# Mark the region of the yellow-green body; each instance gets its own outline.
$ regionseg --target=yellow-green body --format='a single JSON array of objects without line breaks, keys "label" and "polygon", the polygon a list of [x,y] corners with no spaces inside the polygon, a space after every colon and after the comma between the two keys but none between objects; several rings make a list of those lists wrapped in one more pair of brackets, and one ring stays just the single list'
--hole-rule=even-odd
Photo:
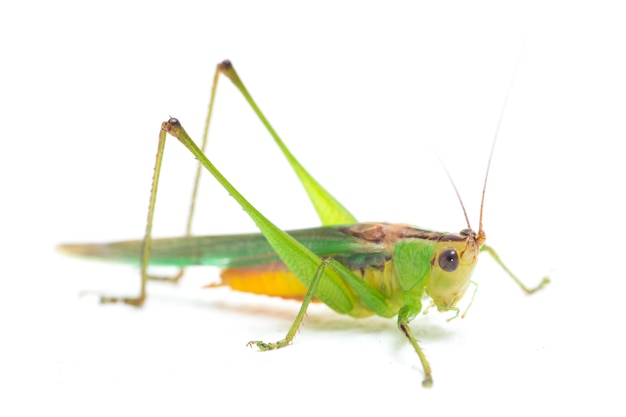
[{"label": "yellow-green body", "polygon": [[[547,283],[547,278],[535,289],[527,289],[501,262],[493,250],[484,245],[486,237],[482,227],[482,211],[479,231],[474,233],[470,228],[459,233],[439,233],[403,224],[361,223],[308,173],[289,151],[260,110],[239,78],[230,62],[224,60],[216,69],[202,147],[198,148],[176,118],[171,118],[161,126],[146,232],[144,240],[101,244],[62,245],[59,249],[71,254],[108,260],[140,264],[142,275],[141,294],[134,298],[101,297],[103,302],[121,302],[138,306],[146,300],[147,265],[211,265],[223,267],[223,284],[242,291],[303,298],[302,306],[285,339],[272,343],[257,341],[249,342],[263,350],[283,347],[290,344],[304,316],[308,305],[315,297],[336,311],[359,318],[374,314],[384,317],[398,317],[398,326],[406,336],[418,355],[424,369],[423,386],[432,385],[431,368],[407,323],[422,311],[423,298],[429,298],[440,311],[454,310],[458,314],[457,304],[466,292],[481,250],[489,252],[494,258],[527,293],[533,292]],[[266,127],[300,179],[320,218],[323,227],[291,232],[281,230],[251,205],[207,158],[204,152],[219,74],[225,74],[240,91]],[[152,239],[151,234],[154,210],[166,134],[176,137],[199,162],[186,236],[172,239]],[[260,229],[261,234],[232,236],[191,236],[190,232],[200,167],[204,167],[244,209]],[[299,290],[289,281],[295,277],[302,284]],[[290,294],[281,294],[278,288],[289,288]],[[268,280],[265,289],[259,289],[261,280]]]}]

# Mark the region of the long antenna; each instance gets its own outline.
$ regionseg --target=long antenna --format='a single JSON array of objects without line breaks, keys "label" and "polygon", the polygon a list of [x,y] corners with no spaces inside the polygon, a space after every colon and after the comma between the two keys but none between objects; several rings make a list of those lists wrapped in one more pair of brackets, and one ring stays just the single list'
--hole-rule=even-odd
[{"label": "long antenna", "polygon": [[499,117],[491,148],[486,171],[481,202],[479,222],[479,233],[484,234],[483,229],[483,213],[485,194],[490,167],[495,147],[505,112],[516,76],[523,50],[525,45],[525,40],[514,69],[511,80],[509,84],[502,108]]},{"label": "long antenna", "polygon": [[[461,197],[459,192],[453,179],[449,171],[443,162],[439,154],[435,152],[435,154],[443,168],[449,180],[452,185],[460,204],[462,208],[469,232],[472,230],[468,216]],[[473,237],[473,232],[469,234]]]}]

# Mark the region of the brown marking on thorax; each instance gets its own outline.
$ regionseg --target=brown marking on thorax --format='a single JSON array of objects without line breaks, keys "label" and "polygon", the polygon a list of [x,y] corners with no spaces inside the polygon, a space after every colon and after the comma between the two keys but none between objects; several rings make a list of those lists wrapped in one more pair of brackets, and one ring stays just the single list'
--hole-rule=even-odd
[{"label": "brown marking on thorax", "polygon": [[367,241],[375,243],[382,243],[388,246],[392,246],[398,241],[409,238],[414,238],[437,241],[447,234],[417,228],[407,224],[371,223],[360,223],[344,229],[344,232],[349,235]]}]

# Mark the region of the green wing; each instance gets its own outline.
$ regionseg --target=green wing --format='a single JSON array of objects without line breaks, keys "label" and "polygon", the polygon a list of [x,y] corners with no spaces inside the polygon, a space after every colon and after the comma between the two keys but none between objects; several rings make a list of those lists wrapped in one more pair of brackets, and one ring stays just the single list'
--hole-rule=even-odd
[{"label": "green wing", "polygon": [[[152,240],[150,265],[169,266],[208,265],[220,267],[251,267],[280,262],[280,259],[265,237],[261,233],[249,234],[210,236],[199,236],[157,239]],[[333,226],[290,231],[286,232],[318,256],[330,256],[342,260],[342,264],[354,269],[384,260],[385,246],[379,243],[369,242],[347,234],[345,226]],[[105,261],[139,265],[142,240],[135,240],[98,244],[73,244],[60,246],[59,250],[68,254]]]}]

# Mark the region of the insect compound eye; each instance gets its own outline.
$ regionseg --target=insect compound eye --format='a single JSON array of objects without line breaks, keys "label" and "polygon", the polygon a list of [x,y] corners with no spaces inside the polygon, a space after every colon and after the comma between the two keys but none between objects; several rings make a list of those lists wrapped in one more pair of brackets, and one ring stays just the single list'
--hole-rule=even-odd
[{"label": "insect compound eye", "polygon": [[447,272],[451,272],[455,271],[458,267],[459,261],[457,252],[453,249],[447,249],[440,254],[438,260],[439,265],[443,270]]}]

